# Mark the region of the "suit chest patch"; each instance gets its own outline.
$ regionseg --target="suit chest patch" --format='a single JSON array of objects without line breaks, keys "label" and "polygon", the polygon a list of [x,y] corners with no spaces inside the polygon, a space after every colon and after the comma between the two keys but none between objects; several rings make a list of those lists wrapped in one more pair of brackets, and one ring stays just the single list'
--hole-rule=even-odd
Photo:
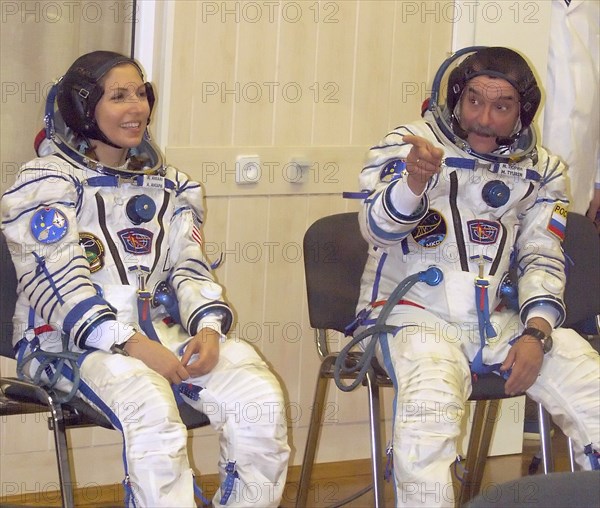
[{"label": "suit chest patch", "polygon": [[480,219],[467,221],[467,226],[470,240],[474,243],[484,245],[494,244],[498,238],[500,230],[500,225],[496,222]]},{"label": "suit chest patch", "polygon": [[429,211],[412,232],[412,236],[415,241],[423,247],[428,248],[433,248],[441,244],[447,236],[447,225],[445,220],[441,213],[431,208]]},{"label": "suit chest patch", "polygon": [[149,254],[152,249],[152,245],[153,233],[147,229],[141,228],[128,228],[117,232],[118,236],[126,252],[135,255],[142,255]]},{"label": "suit chest patch", "polygon": [[85,251],[85,255],[90,265],[90,271],[94,273],[100,270],[104,265],[104,248],[102,242],[93,234],[85,232],[81,232],[79,235],[79,243]]}]

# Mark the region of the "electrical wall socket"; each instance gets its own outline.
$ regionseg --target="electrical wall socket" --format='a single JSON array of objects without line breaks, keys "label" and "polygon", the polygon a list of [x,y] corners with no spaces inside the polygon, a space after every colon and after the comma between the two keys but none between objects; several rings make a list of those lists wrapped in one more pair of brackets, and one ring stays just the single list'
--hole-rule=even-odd
[{"label": "electrical wall socket", "polygon": [[235,176],[237,185],[252,184],[256,183],[260,180],[261,176],[260,156],[256,155],[241,155],[236,158],[236,174]]}]

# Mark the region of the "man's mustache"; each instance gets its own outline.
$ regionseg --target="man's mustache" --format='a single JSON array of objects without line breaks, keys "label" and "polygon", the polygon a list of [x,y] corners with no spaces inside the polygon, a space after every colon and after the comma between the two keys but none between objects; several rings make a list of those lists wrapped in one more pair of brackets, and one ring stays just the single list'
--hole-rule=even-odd
[{"label": "man's mustache", "polygon": [[478,124],[473,124],[466,129],[468,133],[472,133],[481,136],[494,138],[498,137],[497,133],[492,129],[488,127],[482,126]]}]

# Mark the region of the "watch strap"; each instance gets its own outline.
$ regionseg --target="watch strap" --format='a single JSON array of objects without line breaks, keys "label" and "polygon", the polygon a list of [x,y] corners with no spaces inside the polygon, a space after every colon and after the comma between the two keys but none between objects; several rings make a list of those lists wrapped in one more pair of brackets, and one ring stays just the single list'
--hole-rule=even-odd
[{"label": "watch strap", "polygon": [[119,354],[125,356],[129,356],[129,355],[125,349],[125,345],[127,341],[124,342],[119,344],[113,344],[113,346],[111,346],[110,351],[114,354]]},{"label": "watch strap", "polygon": [[540,341],[544,354],[548,353],[552,348],[553,344],[552,335],[547,335],[542,331],[536,328],[532,327],[526,327],[522,332],[521,336],[527,335],[535,338]]},{"label": "watch strap", "polygon": [[526,335],[531,336],[541,341],[545,340],[548,336],[542,331],[536,328],[532,327],[526,327],[523,331],[521,335]]}]

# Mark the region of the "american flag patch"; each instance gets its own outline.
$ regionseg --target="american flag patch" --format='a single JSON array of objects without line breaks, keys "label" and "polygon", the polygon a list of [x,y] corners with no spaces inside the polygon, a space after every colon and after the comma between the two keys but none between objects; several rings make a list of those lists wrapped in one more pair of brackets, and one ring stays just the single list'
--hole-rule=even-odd
[{"label": "american flag patch", "polygon": [[197,216],[195,215],[197,214],[192,214],[193,220],[192,231],[191,233],[192,237],[198,244],[202,246],[203,242],[202,236],[201,233],[201,222]]},{"label": "american flag patch", "polygon": [[554,208],[553,212],[548,224],[547,229],[553,234],[561,240],[564,240],[566,228],[567,216],[568,209],[560,204],[556,204]]}]

